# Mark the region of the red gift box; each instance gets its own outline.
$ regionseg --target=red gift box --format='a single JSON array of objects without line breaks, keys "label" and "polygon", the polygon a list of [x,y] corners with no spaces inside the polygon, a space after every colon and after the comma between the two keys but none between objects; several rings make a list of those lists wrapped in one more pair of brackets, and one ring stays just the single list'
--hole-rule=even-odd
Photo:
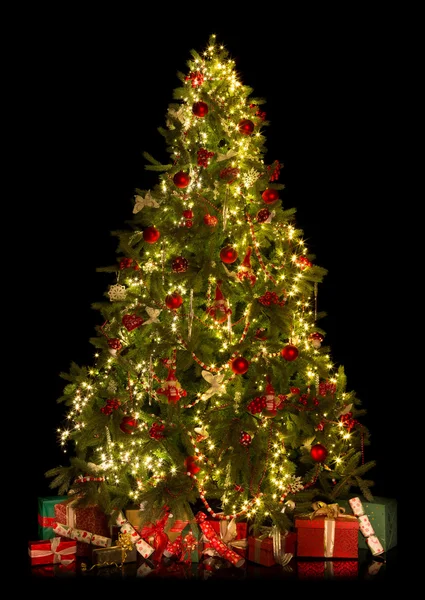
[{"label": "red gift box", "polygon": [[345,560],[337,561],[333,560],[319,561],[315,560],[313,561],[297,561],[297,573],[299,579],[317,579],[321,580],[326,579],[358,579],[358,560]]},{"label": "red gift box", "polygon": [[[260,537],[248,536],[248,560],[265,566],[272,566],[277,564],[274,556],[273,545],[273,538],[269,536],[265,537],[261,536]],[[281,552],[295,554],[297,536],[295,532],[287,532],[285,535],[281,533]]]},{"label": "red gift box", "polygon": [[[55,516],[58,523],[64,524],[76,529],[88,531],[88,532],[106,537],[110,537],[110,529],[107,516],[100,510],[98,506],[92,506],[81,508],[74,507],[72,499],[56,504],[54,508]],[[90,557],[92,553],[93,545],[77,541],[77,556],[83,556]]]},{"label": "red gift box", "polygon": [[29,547],[28,552],[30,559],[31,565],[35,566],[36,565],[57,564],[68,565],[76,560],[76,541],[60,537],[56,537],[46,540],[31,541],[28,543]]},{"label": "red gift box", "polygon": [[299,517],[295,519],[295,525],[297,532],[297,556],[329,558],[358,558],[358,538],[359,524],[357,519],[343,515],[335,519],[331,518],[321,518]]}]

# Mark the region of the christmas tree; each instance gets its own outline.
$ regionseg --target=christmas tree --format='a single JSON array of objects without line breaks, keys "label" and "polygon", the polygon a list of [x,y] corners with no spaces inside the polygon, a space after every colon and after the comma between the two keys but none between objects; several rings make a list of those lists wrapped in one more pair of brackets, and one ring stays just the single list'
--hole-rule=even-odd
[{"label": "christmas tree", "polygon": [[364,462],[364,448],[369,442],[369,431],[358,419],[365,413],[354,391],[349,391],[343,367],[333,365],[320,321],[326,314],[318,311],[318,287],[327,271],[314,263],[295,219],[295,208],[284,207],[284,185],[279,182],[283,166],[277,159],[267,162],[264,129],[269,125],[262,98],[254,98],[252,89],[243,84],[227,51],[212,35],[202,55],[192,49],[186,73],[177,73],[182,85],[176,88],[166,116],[166,126],[159,128],[171,159],[165,165],[146,152],[147,168],[159,177],[152,189],[136,189],[126,229],[113,232],[118,240],[116,264],[98,270],[112,274],[104,302],[94,303],[103,320],[91,342],[97,349],[93,366],[71,365],[61,401],[69,407],[65,425],[59,433],[60,443],[71,455],[68,465],[53,468],[46,474],[59,494],[72,493],[82,505],[96,504],[108,515],[132,505],[143,505],[145,521],[155,521],[167,505],[175,518],[190,516],[200,507],[216,518],[249,518],[256,528],[269,521],[285,529],[291,525],[291,508],[308,509],[314,498],[323,497],[331,501],[355,488],[369,499],[372,481],[362,478],[375,462]]}]

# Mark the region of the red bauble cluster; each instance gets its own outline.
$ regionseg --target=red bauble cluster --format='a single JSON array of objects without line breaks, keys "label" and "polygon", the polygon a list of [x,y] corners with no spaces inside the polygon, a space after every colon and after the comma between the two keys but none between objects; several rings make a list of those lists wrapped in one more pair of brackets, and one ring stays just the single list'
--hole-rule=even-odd
[{"label": "red bauble cluster", "polygon": [[324,397],[328,395],[328,394],[332,395],[336,393],[336,384],[328,381],[326,382],[320,382],[319,385],[319,395],[323,396]]},{"label": "red bauble cluster", "polygon": [[253,133],[254,129],[254,124],[251,120],[247,119],[243,119],[239,122],[238,126],[239,132],[245,135],[249,135]]},{"label": "red bauble cluster", "polygon": [[312,458],[315,462],[320,462],[320,463],[325,461],[328,454],[326,447],[319,443],[314,445],[311,449],[310,454]]},{"label": "red bauble cluster", "polygon": [[107,342],[110,349],[115,350],[119,350],[122,348],[122,344],[119,338],[109,338]]},{"label": "red bauble cluster", "polygon": [[194,103],[192,107],[192,111],[194,115],[200,118],[202,118],[206,116],[208,112],[208,106],[205,102],[201,101],[199,101]]},{"label": "red bauble cluster", "polygon": [[239,168],[235,167],[228,167],[220,171],[220,179],[224,180],[225,181],[229,184],[233,183],[236,179],[239,173]]},{"label": "red bauble cluster", "polygon": [[133,262],[133,259],[131,258],[122,258],[120,261],[120,262],[119,268],[122,270],[128,268],[130,268]]},{"label": "red bauble cluster", "polygon": [[178,171],[173,177],[173,181],[176,186],[181,189],[186,188],[189,184],[191,180],[191,179],[189,174],[182,171]]},{"label": "red bauble cluster", "polygon": [[192,210],[188,209],[183,211],[183,216],[186,220],[184,225],[189,228],[193,226],[193,222],[194,214]]},{"label": "red bauble cluster", "polygon": [[200,71],[196,71],[194,72],[190,72],[190,74],[189,75],[185,77],[185,81],[190,81],[191,83],[192,88],[194,88],[198,87],[202,85],[204,81],[204,76]]},{"label": "red bauble cluster", "polygon": [[203,219],[205,224],[208,226],[213,227],[215,227],[216,226],[218,222],[218,218],[212,215],[208,214],[206,214]]},{"label": "red bauble cluster", "polygon": [[262,412],[266,407],[266,398],[267,397],[263,396],[261,397],[257,397],[248,404],[247,407],[248,411],[252,413],[252,414],[256,414]]},{"label": "red bauble cluster", "polygon": [[279,300],[279,298],[276,292],[271,292],[267,291],[265,294],[257,299],[261,304],[265,306],[269,306],[272,304],[276,304],[282,306],[286,305],[285,304],[285,300]]},{"label": "red bauble cluster", "polygon": [[243,446],[248,447],[251,445],[252,441],[252,436],[248,433],[244,431],[243,430],[240,434],[239,443]]},{"label": "red bauble cluster", "polygon": [[235,374],[239,374],[240,375],[244,374],[248,371],[249,365],[249,364],[248,360],[243,357],[236,357],[236,358],[232,360],[231,365],[232,370]]},{"label": "red bauble cluster", "polygon": [[229,264],[233,263],[237,260],[238,256],[238,255],[237,251],[231,246],[229,245],[221,249],[220,254],[220,258],[224,263]]},{"label": "red bauble cluster", "polygon": [[132,314],[128,315],[124,315],[122,319],[122,323],[127,330],[131,331],[137,328],[142,325],[143,321],[143,319],[139,316]]},{"label": "red bauble cluster", "polygon": [[193,456],[189,456],[185,459],[184,464],[186,472],[192,474],[190,475],[194,475],[200,471],[200,467],[196,464],[197,458]]},{"label": "red bauble cluster", "polygon": [[176,309],[180,307],[183,303],[183,299],[178,293],[174,292],[174,293],[167,295],[165,299],[165,303],[168,309]]},{"label": "red bauble cluster", "polygon": [[154,226],[150,226],[143,230],[143,238],[145,242],[152,244],[158,241],[160,237],[160,232]]},{"label": "red bauble cluster", "polygon": [[165,425],[163,424],[158,423],[154,422],[148,432],[150,437],[158,441],[166,436],[164,434]]},{"label": "red bauble cluster", "polygon": [[209,159],[213,157],[215,153],[213,152],[208,151],[204,148],[200,148],[197,152],[197,163],[198,165],[206,168],[209,164]]},{"label": "red bauble cluster", "polygon": [[275,160],[273,164],[267,167],[267,169],[269,172],[269,181],[275,181],[279,178],[281,167],[284,166],[280,164],[278,160]]},{"label": "red bauble cluster", "polygon": [[263,208],[257,213],[256,218],[257,222],[262,223],[266,222],[268,218],[269,218],[271,214],[269,210],[267,208]]},{"label": "red bauble cluster", "polygon": [[121,422],[120,427],[120,428],[123,433],[130,434],[134,432],[137,428],[138,426],[138,422],[134,417],[128,416],[124,416]]},{"label": "red bauble cluster", "polygon": [[188,263],[187,259],[181,256],[174,258],[171,265],[173,272],[180,273],[181,273],[185,272],[188,268]]},{"label": "red bauble cluster", "polygon": [[311,267],[312,265],[311,261],[310,261],[304,256],[299,256],[296,260],[296,262],[298,265],[303,270],[308,267]]},{"label": "red bauble cluster", "polygon": [[281,355],[285,360],[289,362],[293,361],[298,357],[299,353],[297,347],[291,344],[286,345],[281,351]]},{"label": "red bauble cluster", "polygon": [[279,194],[277,190],[271,188],[265,189],[262,194],[262,198],[265,203],[268,204],[272,204],[278,200],[279,198]]},{"label": "red bauble cluster", "polygon": [[353,416],[352,412],[348,412],[345,414],[340,416],[340,420],[350,433],[352,429],[358,422],[357,420],[353,418]]},{"label": "red bauble cluster", "polygon": [[266,118],[266,112],[261,110],[258,106],[259,105],[251,104],[248,106],[251,108],[257,108],[256,113],[255,111],[255,116],[259,117],[263,122]]},{"label": "red bauble cluster", "polygon": [[109,415],[114,411],[118,409],[121,403],[119,399],[117,398],[111,398],[113,399],[108,399],[105,406],[100,409],[103,414]]}]

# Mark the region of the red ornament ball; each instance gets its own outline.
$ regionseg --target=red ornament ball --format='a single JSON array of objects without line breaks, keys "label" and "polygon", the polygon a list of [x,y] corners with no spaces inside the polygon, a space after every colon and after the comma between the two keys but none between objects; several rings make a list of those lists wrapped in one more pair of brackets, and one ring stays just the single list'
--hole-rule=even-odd
[{"label": "red ornament ball", "polygon": [[189,184],[191,179],[188,173],[182,172],[184,171],[179,171],[174,175],[173,180],[174,183],[177,187],[182,189],[187,187]]},{"label": "red ornament ball", "polygon": [[138,426],[138,422],[134,417],[128,416],[124,416],[121,422],[120,427],[120,428],[122,432],[127,434],[131,434],[136,430]]},{"label": "red ornament ball", "polygon": [[241,133],[245,135],[249,135],[253,133],[254,129],[254,123],[250,120],[246,119],[242,119],[239,123],[238,128],[240,132]]},{"label": "red ornament ball", "polygon": [[119,350],[123,347],[122,346],[120,339],[116,338],[110,338],[107,343],[108,343],[109,348],[113,349],[114,350]]},{"label": "red ornament ball", "polygon": [[174,258],[172,262],[172,268],[173,272],[180,273],[185,272],[188,268],[188,263],[187,259],[181,256]]},{"label": "red ornament ball", "polygon": [[194,218],[194,214],[192,210],[188,209],[187,209],[183,211],[183,217],[186,219],[192,219]]},{"label": "red ornament ball", "polygon": [[269,188],[265,190],[264,190],[262,194],[262,198],[265,203],[267,204],[271,204],[275,202],[279,199],[279,195],[278,191],[274,189]]},{"label": "red ornament ball", "polygon": [[206,116],[208,112],[208,105],[204,102],[202,101],[198,101],[193,104],[192,109],[193,114],[198,117],[201,118]]},{"label": "red ornament ball", "polygon": [[156,242],[160,237],[160,232],[155,227],[151,226],[144,229],[143,234],[143,239],[148,243],[152,244]]},{"label": "red ornament ball", "polygon": [[319,443],[314,445],[311,449],[310,454],[311,456],[315,462],[323,462],[325,461],[328,454],[326,447]]},{"label": "red ornament ball", "polygon": [[281,354],[284,359],[290,362],[295,360],[298,356],[299,352],[297,348],[293,345],[291,344],[286,345],[281,351]]},{"label": "red ornament ball", "polygon": [[244,374],[248,371],[249,365],[249,364],[248,360],[242,357],[237,357],[231,362],[231,367],[234,373],[240,375]]},{"label": "red ornament ball", "polygon": [[244,431],[242,431],[240,435],[239,442],[241,445],[246,447],[250,446],[252,442],[252,438],[250,434]]},{"label": "red ornament ball", "polygon": [[208,214],[206,214],[203,219],[205,224],[211,227],[215,227],[216,226],[218,222],[218,218],[212,215]]},{"label": "red ornament ball", "polygon": [[256,216],[257,222],[262,223],[264,223],[269,218],[271,213],[270,212],[267,208],[263,208],[258,212]]},{"label": "red ornament ball", "polygon": [[122,319],[122,323],[127,330],[131,331],[137,328],[142,325],[143,321],[143,319],[139,316],[132,314],[128,314],[130,315],[124,315]]},{"label": "red ornament ball", "polygon": [[200,471],[200,468],[196,463],[197,458],[193,456],[189,456],[185,459],[184,463],[185,467],[187,473],[194,475]]},{"label": "red ornament ball", "polygon": [[229,245],[221,249],[220,253],[220,257],[223,263],[229,264],[233,263],[237,260],[238,256],[238,255],[237,251],[231,246]]},{"label": "red ornament ball", "polygon": [[174,292],[174,293],[167,295],[165,299],[166,306],[170,309],[175,309],[179,308],[182,304],[183,303],[183,299],[178,293]]}]

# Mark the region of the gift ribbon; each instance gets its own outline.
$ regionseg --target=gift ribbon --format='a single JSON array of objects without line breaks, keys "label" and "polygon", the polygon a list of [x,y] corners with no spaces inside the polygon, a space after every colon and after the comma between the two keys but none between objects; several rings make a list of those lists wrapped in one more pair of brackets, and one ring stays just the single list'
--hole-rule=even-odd
[{"label": "gift ribbon", "polygon": [[42,527],[53,527],[53,524],[56,522],[56,518],[54,517],[43,517],[43,516],[39,514],[38,517],[38,524]]},{"label": "gift ribbon", "polygon": [[241,567],[245,563],[245,559],[231,549],[217,536],[215,531],[210,522],[208,522],[207,517],[202,511],[199,511],[195,518],[201,530],[214,550],[223,558],[227,560],[237,567]]},{"label": "gift ribbon", "polygon": [[169,539],[164,530],[167,521],[169,517],[169,511],[168,507],[164,506],[163,509],[165,512],[164,516],[155,523],[151,523],[143,527],[140,532],[140,536],[145,539],[153,538],[154,553],[153,554],[152,559],[160,560],[165,549],[166,549]]},{"label": "gift ribbon", "polygon": [[283,566],[287,565],[293,557],[293,553],[284,553],[285,547],[282,549],[282,538],[285,539],[289,532],[285,531],[283,534],[276,525],[271,526],[260,526],[260,534],[256,539],[261,540],[259,545],[255,540],[254,549],[255,562],[260,562],[260,558],[261,542],[268,537],[272,538],[273,546],[273,552],[274,560],[279,564]]},{"label": "gift ribbon", "polygon": [[368,546],[374,556],[384,553],[384,549],[375,533],[367,515],[364,512],[363,506],[359,498],[356,497],[349,500],[350,506],[355,516],[359,522],[359,528],[366,540]]},{"label": "gift ribbon", "polygon": [[75,556],[71,559],[62,559],[62,556],[75,555],[76,551],[75,545],[71,547],[63,549],[59,553],[58,548],[61,542],[61,537],[53,537],[50,543],[50,548],[47,550],[29,550],[29,554],[31,558],[35,558],[51,556],[53,555],[53,563],[55,564],[59,563],[64,565],[68,565],[75,561]]},{"label": "gift ribbon", "polygon": [[[124,564],[127,556],[127,552],[132,550],[134,546],[131,537],[130,533],[119,533],[119,538],[117,542],[117,547],[121,549],[121,563],[111,562],[106,562],[108,561],[93,564],[90,568],[87,568],[86,562],[81,564],[81,571],[89,571],[97,567],[115,566],[116,567],[121,568]],[[113,549],[110,547],[107,549],[102,549],[101,552],[107,552]]]}]

